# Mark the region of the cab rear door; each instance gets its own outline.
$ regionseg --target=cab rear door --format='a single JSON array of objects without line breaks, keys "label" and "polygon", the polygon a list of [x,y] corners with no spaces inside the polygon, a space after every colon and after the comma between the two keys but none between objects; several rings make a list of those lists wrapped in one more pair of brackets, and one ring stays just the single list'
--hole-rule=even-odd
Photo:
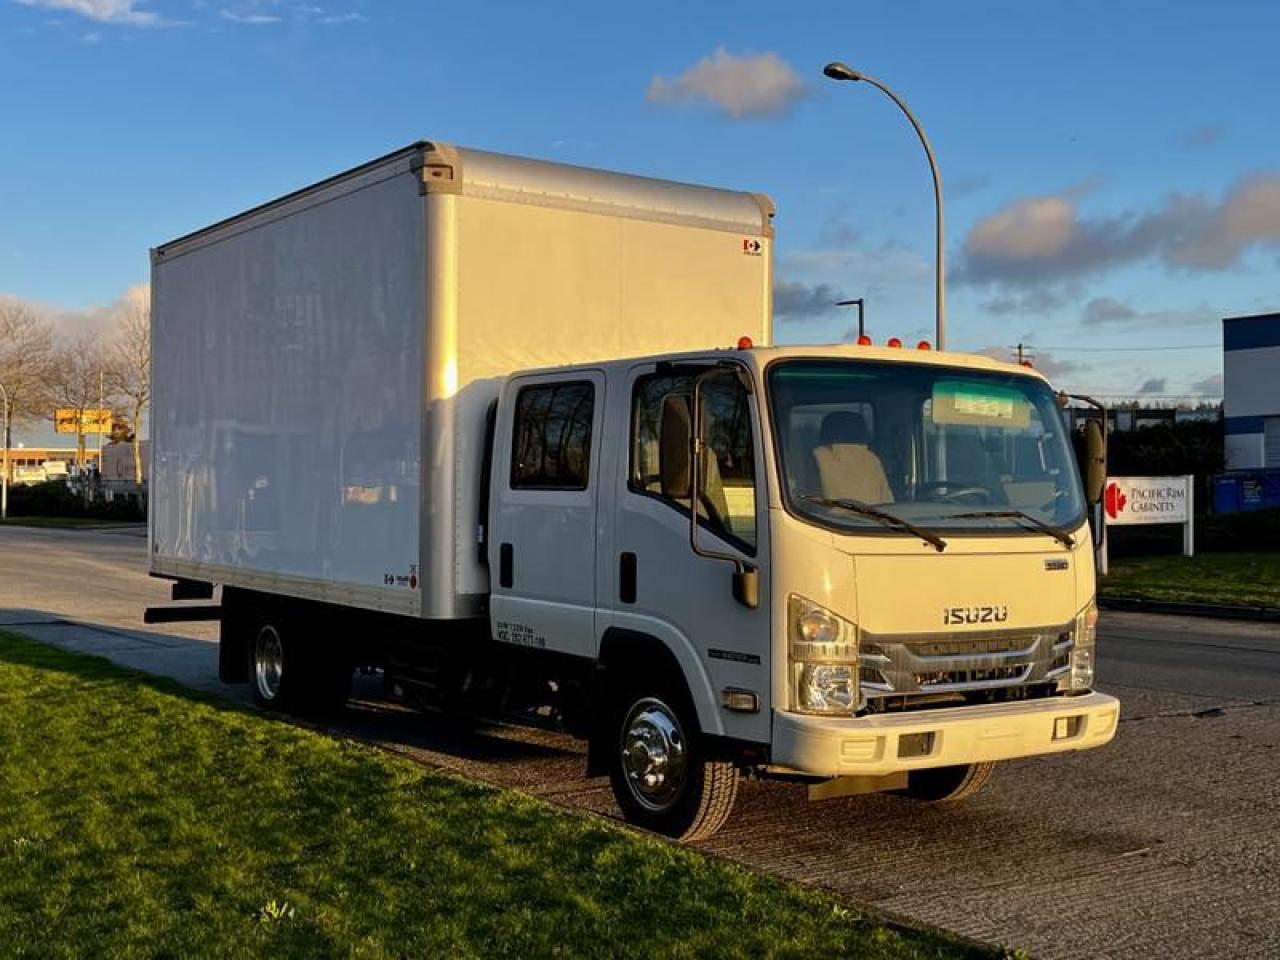
[{"label": "cab rear door", "polygon": [[495,641],[589,657],[597,655],[596,608],[596,540],[601,468],[601,426],[605,397],[605,376],[598,370],[576,370],[511,379],[500,403],[495,439],[489,554],[491,589],[491,624]]}]

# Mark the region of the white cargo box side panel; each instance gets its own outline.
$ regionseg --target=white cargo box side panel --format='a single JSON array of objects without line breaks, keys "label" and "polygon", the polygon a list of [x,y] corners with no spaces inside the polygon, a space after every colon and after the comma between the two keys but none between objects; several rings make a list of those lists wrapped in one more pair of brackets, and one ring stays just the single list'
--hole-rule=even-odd
[{"label": "white cargo box side panel", "polygon": [[418,614],[419,527],[425,303],[423,206],[416,179],[403,167],[281,211],[268,211],[200,242],[181,242],[157,255],[153,272],[153,431],[152,571],[409,614]]},{"label": "white cargo box side panel", "polygon": [[[505,193],[501,199],[474,195],[465,182],[457,213],[457,375],[461,390],[457,402],[457,517],[478,517],[485,411],[505,375],[518,370],[718,347],[732,349],[744,334],[760,346],[770,343],[772,231],[758,200],[746,195],[672,184],[675,195],[729,197],[741,210],[742,223],[712,223],[676,213],[636,210],[601,212],[530,194]],[[455,590],[460,597],[487,592],[487,569],[476,557],[474,525],[459,522]]]}]

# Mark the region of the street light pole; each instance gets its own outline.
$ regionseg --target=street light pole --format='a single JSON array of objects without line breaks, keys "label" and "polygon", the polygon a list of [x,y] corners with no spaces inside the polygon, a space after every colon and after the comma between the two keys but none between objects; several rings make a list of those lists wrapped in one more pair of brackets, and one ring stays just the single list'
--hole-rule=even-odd
[{"label": "street light pole", "polygon": [[858,310],[858,340],[860,341],[865,337],[864,312],[864,298],[856,298],[836,302],[835,306],[857,306]]},{"label": "street light pole", "polygon": [[922,126],[904,101],[891,89],[876,79],[853,69],[840,62],[828,63],[823,72],[825,76],[837,80],[868,83],[887,95],[900,109],[910,122],[918,136],[927,156],[932,176],[935,196],[936,234],[935,238],[936,300],[935,339],[938,350],[945,349],[945,290],[944,233],[944,209],[942,181],[934,153]]},{"label": "street light pole", "polygon": [[0,520],[7,519],[7,502],[9,475],[9,444],[9,425],[10,411],[9,394],[4,385],[0,383],[0,397],[3,401],[3,417],[2,432],[0,436],[4,443],[4,454],[2,472],[0,476]]}]

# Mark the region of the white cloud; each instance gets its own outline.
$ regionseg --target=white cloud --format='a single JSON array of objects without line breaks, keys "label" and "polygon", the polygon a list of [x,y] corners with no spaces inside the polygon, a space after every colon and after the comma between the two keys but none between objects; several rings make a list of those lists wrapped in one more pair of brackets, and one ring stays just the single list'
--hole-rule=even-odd
[{"label": "white cloud", "polygon": [[143,0],[16,0],[21,4],[34,7],[72,12],[97,22],[141,26],[158,26],[165,22],[155,12],[139,9]]},{"label": "white cloud", "polygon": [[989,313],[996,315],[1014,315],[1045,314],[1053,312],[1068,304],[1079,295],[1079,291],[1073,288],[1062,290],[1047,289],[1035,289],[1024,293],[998,296],[983,303],[982,308]]},{"label": "white cloud", "polygon": [[1082,218],[1073,192],[1018,199],[975,224],[963,241],[954,279],[961,284],[1032,287],[1056,284],[1144,260],[1155,260],[1169,267],[1190,272],[1222,271],[1237,267],[1247,252],[1258,247],[1280,248],[1280,170],[1238,179],[1218,202],[1200,195],[1172,194],[1151,210],[1108,217]]},{"label": "white cloud", "polygon": [[1082,321],[1085,327],[1105,327],[1129,329],[1149,328],[1154,329],[1184,328],[1191,327],[1216,328],[1223,313],[1206,303],[1173,309],[1138,309],[1127,303],[1108,296],[1092,298],[1085,306]]},{"label": "white cloud", "polygon": [[1020,200],[977,223],[966,238],[964,247],[966,256],[972,258],[1044,260],[1061,256],[1077,232],[1077,218],[1072,204],[1060,197],[1050,196]]},{"label": "white cloud", "polygon": [[366,18],[361,14],[357,12],[350,12],[344,14],[324,15],[320,16],[318,22],[327,25],[334,25],[346,23],[364,22]]},{"label": "white cloud", "polygon": [[1138,316],[1138,312],[1129,305],[1110,297],[1103,296],[1091,299],[1086,305],[1084,313],[1084,324],[1089,325],[1102,325],[1133,320]]},{"label": "white cloud", "polygon": [[780,322],[804,321],[830,316],[838,309],[835,304],[844,297],[836,288],[826,282],[811,285],[798,281],[779,280],[774,284],[773,297],[773,314]]},{"label": "white cloud", "polygon": [[1190,392],[1197,394],[1204,394],[1214,396],[1221,396],[1223,392],[1224,378],[1222,373],[1215,373],[1194,381],[1190,385]]},{"label": "white cloud", "polygon": [[793,68],[776,53],[751,54],[736,56],[719,47],[715,52],[673,78],[654,76],[647,93],[648,102],[663,104],[690,102],[706,102],[734,119],[781,114],[806,94],[805,84]]},{"label": "white cloud", "polygon": [[268,25],[281,23],[283,18],[273,14],[251,13],[240,13],[226,9],[222,9],[219,15],[224,19],[234,23],[246,25]]}]

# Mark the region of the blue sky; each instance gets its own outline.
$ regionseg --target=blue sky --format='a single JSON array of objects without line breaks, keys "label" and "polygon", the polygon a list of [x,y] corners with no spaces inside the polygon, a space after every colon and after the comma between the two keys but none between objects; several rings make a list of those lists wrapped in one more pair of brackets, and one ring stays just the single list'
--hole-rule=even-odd
[{"label": "blue sky", "polygon": [[148,247],[422,137],[655,176],[764,191],[777,202],[778,341],[821,341],[844,337],[852,319],[825,308],[834,295],[867,297],[869,324],[876,338],[932,336],[933,201],[924,157],[906,122],[887,99],[867,85],[836,84],[820,76],[823,63],[841,58],[896,88],[919,115],[935,145],[946,186],[950,347],[979,351],[1028,341],[1063,387],[1101,393],[1200,394],[1218,390],[1221,316],[1280,309],[1280,139],[1274,98],[1280,89],[1280,3],[645,3],[442,3],[373,0],[0,0],[0,293],[42,305],[72,325],[146,279]]}]

